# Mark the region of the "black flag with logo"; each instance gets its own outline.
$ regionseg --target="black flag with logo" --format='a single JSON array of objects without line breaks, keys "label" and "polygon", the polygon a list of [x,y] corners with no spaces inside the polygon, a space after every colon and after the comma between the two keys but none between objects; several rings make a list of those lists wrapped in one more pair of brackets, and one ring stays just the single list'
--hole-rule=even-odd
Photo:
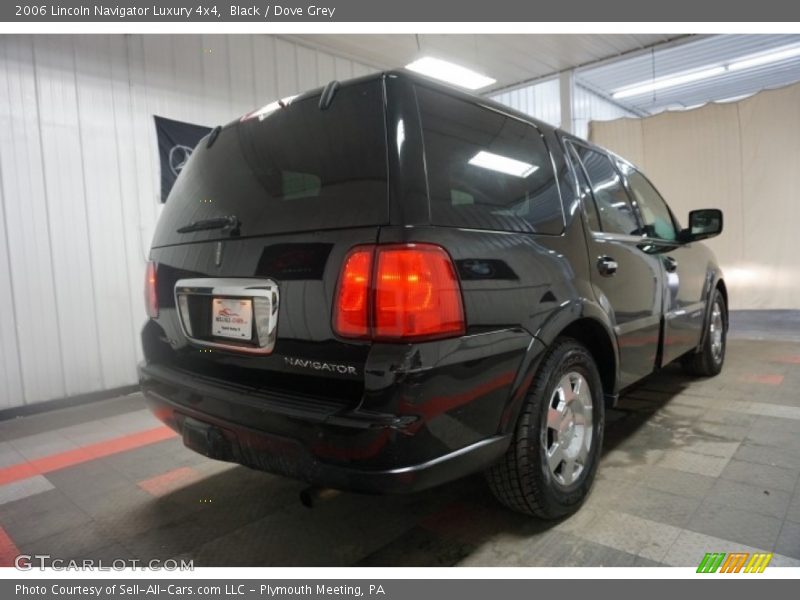
[{"label": "black flag with logo", "polygon": [[199,141],[212,130],[207,127],[160,117],[154,115],[159,151],[161,179],[161,202],[165,202],[172,187],[177,177]]}]

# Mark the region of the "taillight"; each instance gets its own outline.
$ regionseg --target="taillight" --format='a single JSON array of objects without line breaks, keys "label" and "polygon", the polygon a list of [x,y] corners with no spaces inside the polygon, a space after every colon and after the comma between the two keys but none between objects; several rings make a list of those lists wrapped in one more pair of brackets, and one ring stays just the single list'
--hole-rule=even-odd
[{"label": "taillight", "polygon": [[146,266],[145,283],[145,304],[147,313],[150,318],[157,318],[159,313],[157,289],[157,272],[156,263],[152,261],[148,261]]},{"label": "taillight", "polygon": [[441,247],[425,244],[397,247],[378,247],[376,253],[377,265],[375,279],[374,324],[373,338],[378,339],[428,338],[464,334],[464,318],[459,284],[450,258]]},{"label": "taillight", "polygon": [[369,311],[369,289],[373,251],[372,247],[359,247],[349,253],[345,259],[340,278],[334,313],[334,330],[343,337],[367,337],[369,333],[368,315]]},{"label": "taillight", "polygon": [[340,279],[334,312],[334,330],[342,337],[367,338],[380,341],[400,341],[434,339],[462,335],[465,331],[465,322],[459,282],[451,259],[444,249],[431,243],[359,247],[354,249],[345,260]]}]

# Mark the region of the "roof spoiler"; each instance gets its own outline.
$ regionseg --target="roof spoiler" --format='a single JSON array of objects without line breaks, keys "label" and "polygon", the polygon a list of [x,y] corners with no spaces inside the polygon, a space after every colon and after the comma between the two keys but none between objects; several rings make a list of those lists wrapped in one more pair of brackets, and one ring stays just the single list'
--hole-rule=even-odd
[{"label": "roof spoiler", "polygon": [[341,86],[340,82],[336,80],[332,80],[324,88],[320,97],[319,104],[319,110],[325,110],[330,107],[336,93]]}]

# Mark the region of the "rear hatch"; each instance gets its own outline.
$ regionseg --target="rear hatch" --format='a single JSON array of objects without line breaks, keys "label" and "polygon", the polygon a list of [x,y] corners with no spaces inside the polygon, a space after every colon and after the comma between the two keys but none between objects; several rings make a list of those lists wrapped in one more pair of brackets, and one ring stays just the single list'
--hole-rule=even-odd
[{"label": "rear hatch", "polygon": [[209,135],[199,143],[170,193],[154,236],[150,259],[155,263],[158,316],[146,326],[143,338],[147,362],[231,385],[357,404],[363,389],[363,368],[370,345],[365,342],[336,340],[331,327],[332,305],[343,258],[354,245],[376,243],[380,226],[389,220],[383,80],[375,78],[341,86],[328,106],[320,109],[320,92],[266,106]]}]

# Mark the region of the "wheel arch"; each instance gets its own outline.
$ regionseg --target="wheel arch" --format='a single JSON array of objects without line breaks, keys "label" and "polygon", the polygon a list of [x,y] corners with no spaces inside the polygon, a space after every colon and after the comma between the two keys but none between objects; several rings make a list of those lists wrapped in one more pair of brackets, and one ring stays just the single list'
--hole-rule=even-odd
[{"label": "wheel arch", "polygon": [[617,400],[619,388],[619,353],[616,338],[608,315],[598,306],[588,302],[573,302],[554,312],[536,332],[513,385],[511,394],[500,424],[499,431],[503,433],[513,430],[525,397],[547,351],[558,337],[570,337],[586,346],[596,363],[603,387],[604,398],[607,406],[613,406]]},{"label": "wheel arch", "polygon": [[695,353],[700,352],[708,334],[708,324],[712,309],[710,300],[713,293],[718,289],[722,296],[725,304],[724,318],[725,330],[729,328],[729,314],[728,292],[727,287],[720,273],[716,272],[713,278],[712,283],[708,288],[705,311],[701,336],[698,344],[694,351]]},{"label": "wheel arch", "polygon": [[729,300],[727,287],[723,278],[719,277],[716,282],[714,287],[719,290],[722,296],[725,303],[725,324],[727,329],[729,322],[728,316],[729,310]]},{"label": "wheel arch", "polygon": [[616,400],[618,379],[618,362],[616,346],[612,337],[604,326],[597,320],[590,317],[582,317],[572,322],[559,333],[558,337],[566,336],[575,339],[587,347],[597,366],[603,386],[603,390],[607,403],[613,404]]}]

